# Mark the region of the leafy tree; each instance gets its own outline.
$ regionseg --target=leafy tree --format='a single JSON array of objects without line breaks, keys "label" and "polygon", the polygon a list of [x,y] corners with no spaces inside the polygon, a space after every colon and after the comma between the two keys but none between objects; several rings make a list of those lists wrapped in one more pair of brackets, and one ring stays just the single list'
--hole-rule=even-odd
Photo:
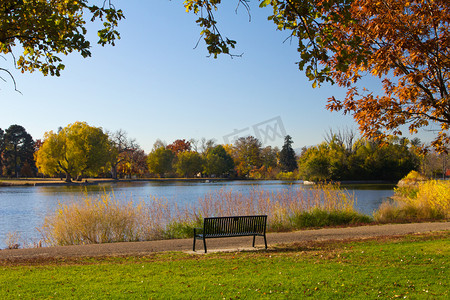
[{"label": "leafy tree", "polygon": [[80,177],[84,175],[95,176],[108,164],[109,146],[108,137],[101,128],[90,126],[84,122],[76,122],[63,128],[57,133],[51,131],[44,134],[44,142],[36,154],[36,163],[40,171],[44,174],[51,175],[55,175],[62,172],[66,174],[66,182],[70,182],[73,177]]},{"label": "leafy tree", "polygon": [[163,177],[168,173],[172,172],[173,168],[173,161],[176,155],[172,151],[163,147],[155,149],[150,153],[149,153],[147,158],[148,170],[152,173],[158,174],[159,177]]},{"label": "leafy tree", "polygon": [[[99,7],[88,3],[93,1],[83,0],[1,0],[0,5],[0,53],[5,55],[10,54],[18,69],[23,72],[32,72],[37,69],[45,75],[60,76],[60,71],[64,69],[60,55],[66,55],[72,52],[79,52],[84,58],[92,55],[90,50],[91,44],[87,39],[86,18],[90,18],[91,22],[99,18],[103,27],[98,32],[98,42],[101,46],[108,44],[114,45],[115,39],[120,37],[115,28],[123,17],[122,11],[115,8],[110,1],[97,1],[103,6]],[[0,66],[0,70],[9,75],[15,81],[8,69]]]},{"label": "leafy tree", "polygon": [[[353,60],[348,62],[346,70],[333,72],[333,77],[339,85],[349,87],[348,95],[342,100],[331,98],[328,106],[329,110],[342,110],[346,113],[352,113],[362,132],[368,137],[378,137],[382,129],[397,135],[402,135],[401,125],[408,125],[410,133],[416,133],[419,128],[432,124],[438,124],[441,130],[431,144],[439,151],[444,151],[450,140],[448,133],[450,122],[450,103],[449,98],[450,78],[449,74],[450,68],[450,16],[450,2],[443,0],[431,0],[411,1],[389,0],[377,1],[376,0],[355,1],[350,12],[355,21],[339,30],[345,34],[361,37],[360,50],[349,47],[340,49],[352,56],[364,56],[364,61]],[[384,94],[379,96],[359,90],[356,85],[363,72],[368,72],[382,80]],[[330,67],[335,68],[337,62],[331,62]]]},{"label": "leafy tree", "polygon": [[410,171],[418,168],[419,164],[419,159],[413,152],[408,150],[409,142],[391,137],[387,140],[383,142],[367,140],[363,146],[359,148],[355,155],[357,161],[362,162],[361,168],[357,172],[356,176],[361,179],[375,180],[373,179],[397,181],[407,175]]},{"label": "leafy tree", "polygon": [[291,138],[288,134],[285,138],[284,144],[281,151],[280,152],[279,163],[283,172],[292,172],[298,168],[296,158],[295,152],[292,147],[292,143],[293,143]]},{"label": "leafy tree", "polygon": [[117,167],[118,174],[126,175],[130,177],[134,175],[142,177],[148,172],[147,161],[147,156],[142,149],[137,148],[132,151],[128,151],[123,153],[122,158]]},{"label": "leafy tree", "polygon": [[262,144],[258,139],[252,136],[239,138],[235,143],[234,147],[235,151],[234,153],[235,155],[234,159],[236,168],[239,176],[243,177],[247,177],[251,170],[258,169],[262,166],[261,148]]},{"label": "leafy tree", "polygon": [[330,172],[330,176],[335,180],[350,179],[358,178],[359,175],[355,174],[356,170],[359,170],[358,158],[354,155],[358,148],[364,146],[364,140],[356,140],[355,133],[351,130],[343,130],[333,131],[331,128],[325,137],[325,142],[329,148]]},{"label": "leafy tree", "polygon": [[267,169],[269,168],[273,168],[277,167],[278,161],[278,157],[280,153],[279,149],[277,147],[273,148],[271,146],[267,146],[261,150],[262,165]]},{"label": "leafy tree", "polygon": [[[450,27],[450,2],[446,0],[419,0],[415,1],[393,0],[278,0],[259,0],[261,7],[272,6],[274,12],[269,18],[279,30],[287,31],[291,39],[297,39],[300,58],[298,63],[300,70],[304,70],[307,77],[314,82],[313,87],[326,81],[332,82],[349,89],[344,99],[330,98],[327,108],[332,111],[342,111],[346,114],[351,113],[358,124],[360,130],[366,138],[382,138],[391,134],[402,135],[402,126],[407,125],[410,133],[416,133],[421,127],[436,124],[441,128],[432,144],[439,151],[445,151],[450,139],[448,132],[450,124],[450,103],[449,98],[450,72]],[[202,29],[201,34],[207,45],[208,51],[215,57],[221,53],[230,54],[230,49],[235,47],[236,42],[221,35],[214,15],[221,4],[221,0],[185,0],[185,9],[198,15],[197,23]],[[376,95],[359,86],[362,77],[367,74],[379,79],[383,86],[383,95]],[[238,4],[249,10],[248,0],[235,0]]]},{"label": "leafy tree", "polygon": [[171,144],[167,145],[167,147],[166,148],[170,150],[176,154],[177,155],[182,152],[185,151],[190,151],[191,149],[191,145],[190,141],[186,141],[185,139],[177,139]]},{"label": "leafy tree", "polygon": [[178,154],[177,158],[177,162],[175,163],[176,171],[179,176],[184,177],[191,178],[202,171],[203,167],[203,160],[200,154],[196,152],[192,151],[185,151]]},{"label": "leafy tree", "polygon": [[5,132],[3,138],[2,164],[3,174],[5,176],[10,176],[19,177],[21,173],[22,168],[26,167],[27,176],[33,175],[35,167],[33,153],[34,155],[34,142],[30,134],[28,134],[24,127],[17,125],[11,125]]},{"label": "leafy tree", "polygon": [[220,177],[225,176],[229,176],[232,172],[234,168],[234,163],[232,157],[226,152],[225,148],[221,145],[217,145],[209,150],[207,152],[204,164],[204,170],[207,175],[211,177],[212,176]]},{"label": "leafy tree", "polygon": [[326,143],[322,143],[317,146],[311,147],[304,151],[299,160],[299,170],[300,174],[304,180],[323,181],[331,179],[330,168],[330,162],[328,154],[328,146]]},{"label": "leafy tree", "polygon": [[413,170],[417,168],[420,160],[406,139],[397,139],[392,137],[382,141],[369,140],[362,138],[355,142],[355,151],[349,153],[343,144],[339,143],[335,139],[304,150],[299,161],[299,165],[300,173],[304,179],[316,181],[331,180],[382,180],[397,181]]}]

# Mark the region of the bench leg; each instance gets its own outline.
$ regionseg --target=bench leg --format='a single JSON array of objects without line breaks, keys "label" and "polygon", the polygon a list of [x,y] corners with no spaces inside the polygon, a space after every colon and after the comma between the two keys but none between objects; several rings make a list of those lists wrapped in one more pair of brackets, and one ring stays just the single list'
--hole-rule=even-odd
[{"label": "bench leg", "polygon": [[266,236],[264,233],[264,237],[265,249],[267,249],[267,243]]},{"label": "bench leg", "polygon": [[254,234],[253,236],[253,240],[252,247],[255,247],[255,240],[256,236]]},{"label": "bench leg", "polygon": [[194,234],[193,245],[193,250],[195,253],[195,250],[196,238]]},{"label": "bench leg", "polygon": [[203,238],[204,249],[205,253],[207,253],[206,240],[207,239]]}]

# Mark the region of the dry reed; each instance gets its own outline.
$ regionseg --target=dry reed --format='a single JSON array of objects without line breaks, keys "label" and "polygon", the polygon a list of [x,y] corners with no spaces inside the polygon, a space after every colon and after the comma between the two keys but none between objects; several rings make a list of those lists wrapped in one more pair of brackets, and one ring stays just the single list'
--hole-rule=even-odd
[{"label": "dry reed", "polygon": [[42,231],[45,242],[50,245],[61,245],[82,244],[148,240],[188,237],[192,235],[192,228],[200,226],[204,217],[218,216],[268,214],[269,227],[273,230],[291,229],[295,227],[291,221],[303,213],[318,210],[326,212],[352,212],[356,201],[353,195],[335,185],[327,184],[317,186],[308,190],[301,188],[291,188],[287,190],[278,192],[270,192],[254,188],[248,194],[222,189],[209,193],[192,206],[179,207],[174,203],[170,203],[165,199],[150,198],[150,201],[134,204],[131,200],[125,203],[116,200],[115,195],[105,193],[96,199],[86,195],[82,201],[61,205],[54,215],[46,217]]},{"label": "dry reed", "polygon": [[194,206],[194,211],[202,217],[242,215],[268,214],[269,226],[278,227],[283,224],[287,226],[293,216],[316,209],[329,212],[336,211],[353,211],[356,201],[354,195],[336,185],[330,184],[316,185],[312,189],[294,188],[277,192],[272,192],[254,188],[247,194],[222,189],[209,193],[203,198],[199,199],[198,205]]}]

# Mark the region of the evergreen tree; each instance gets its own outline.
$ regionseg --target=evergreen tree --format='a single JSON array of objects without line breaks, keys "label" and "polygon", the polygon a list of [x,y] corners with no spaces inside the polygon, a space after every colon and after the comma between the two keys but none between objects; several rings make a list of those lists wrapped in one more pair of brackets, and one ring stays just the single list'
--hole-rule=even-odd
[{"label": "evergreen tree", "polygon": [[296,159],[295,152],[292,147],[292,142],[291,138],[288,134],[285,138],[285,141],[281,151],[280,152],[279,163],[281,167],[281,169],[285,172],[291,172],[297,169],[298,167]]},{"label": "evergreen tree", "polygon": [[20,177],[22,168],[26,168],[28,170],[26,175],[35,175],[31,173],[35,170],[34,155],[34,142],[30,134],[28,134],[24,127],[17,125],[12,125],[7,129],[6,129],[3,135],[3,141],[1,160],[2,158],[2,172],[4,176],[15,177]]}]

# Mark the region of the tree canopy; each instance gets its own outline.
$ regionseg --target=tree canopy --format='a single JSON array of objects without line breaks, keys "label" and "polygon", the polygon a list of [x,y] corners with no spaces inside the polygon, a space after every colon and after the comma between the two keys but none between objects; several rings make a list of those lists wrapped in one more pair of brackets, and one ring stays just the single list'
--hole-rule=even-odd
[{"label": "tree canopy", "polygon": [[108,157],[110,148],[108,137],[101,128],[90,126],[84,122],[76,122],[67,126],[56,133],[52,131],[44,133],[44,142],[36,154],[36,164],[42,173],[48,175],[56,175],[62,172],[66,174],[66,181],[71,183],[71,179],[78,176],[86,175],[95,176],[105,167],[110,157]]},{"label": "tree canopy", "polygon": [[[78,52],[84,57],[90,56],[90,42],[86,37],[87,32],[86,25],[87,21],[101,20],[101,27],[98,31],[98,42],[101,46],[108,44],[114,45],[115,40],[121,37],[116,30],[117,23],[124,17],[122,11],[114,7],[109,0],[97,2],[101,5],[89,4],[96,1],[81,0],[1,0],[0,5],[0,54],[9,55],[18,69],[22,72],[32,72],[37,70],[46,75],[59,76],[64,67],[60,55],[66,55],[72,52]],[[0,65],[0,71],[9,75],[15,81],[7,67]]]},{"label": "tree canopy", "polygon": [[159,177],[163,177],[173,171],[173,161],[175,158],[175,154],[170,150],[164,147],[160,147],[156,149],[149,153],[147,158],[148,170],[153,173],[158,174]]},{"label": "tree canopy", "polygon": [[[314,87],[326,81],[340,85],[349,90],[344,99],[329,98],[328,109],[352,114],[364,137],[381,139],[390,134],[401,135],[404,125],[412,133],[416,133],[420,128],[437,124],[440,128],[431,145],[439,151],[445,151],[450,141],[448,134],[450,123],[450,38],[449,34],[450,12],[450,2],[445,0],[264,0],[258,0],[261,7],[272,6],[273,14],[269,16],[269,20],[273,21],[277,29],[288,32],[288,38],[297,40],[299,56],[298,66],[313,83]],[[221,4],[221,0],[185,0],[185,9],[198,15],[197,23],[202,28],[201,35],[207,45],[208,50],[215,58],[220,53],[231,54],[236,42],[222,35],[218,28],[215,14]],[[361,79],[367,75],[378,78],[382,84],[382,96],[360,87]],[[237,4],[249,10],[249,2],[245,0],[236,0]]]},{"label": "tree canopy", "polygon": [[248,136],[239,138],[235,143],[233,148],[235,152],[234,159],[237,172],[239,176],[246,177],[250,174],[250,171],[260,168],[262,164],[261,152],[262,146],[261,142],[256,138],[252,136]]},{"label": "tree canopy", "polygon": [[176,171],[179,176],[184,177],[190,178],[194,177],[203,170],[203,161],[201,156],[198,152],[190,151],[182,151],[177,156],[177,160],[175,164]]},{"label": "tree canopy", "polygon": [[234,163],[232,158],[226,151],[222,145],[218,145],[209,149],[206,154],[204,165],[204,170],[207,175],[219,177],[224,176],[229,176],[233,171],[234,167]]},{"label": "tree canopy", "polygon": [[171,144],[167,145],[167,147],[166,148],[170,150],[175,154],[177,155],[182,152],[191,150],[191,142],[184,139],[177,139]]}]

